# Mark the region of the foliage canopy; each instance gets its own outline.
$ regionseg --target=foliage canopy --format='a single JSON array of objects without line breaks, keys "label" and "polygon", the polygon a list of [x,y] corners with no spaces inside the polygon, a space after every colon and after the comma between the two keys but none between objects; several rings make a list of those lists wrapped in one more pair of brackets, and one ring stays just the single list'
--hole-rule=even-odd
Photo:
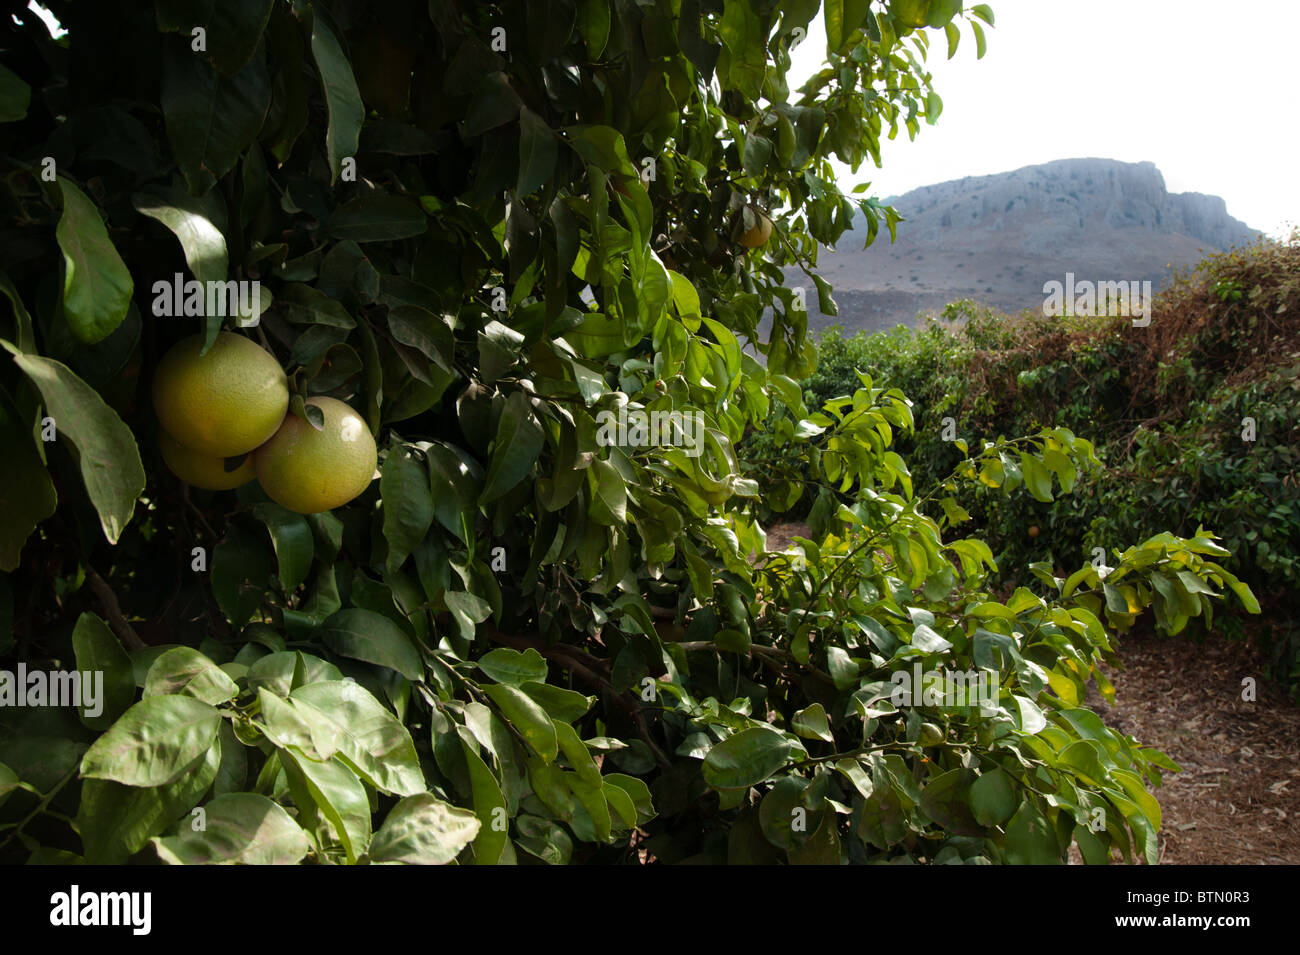
[{"label": "foliage canopy", "polygon": [[[923,61],[939,32],[955,52],[963,20],[982,56],[990,10],[949,0],[616,0],[364,2],[48,1],[68,35],[54,41],[37,18],[8,3],[0,100],[5,132],[1,289],[9,302],[0,395],[4,440],[3,614],[14,660],[104,672],[105,710],[5,709],[0,748],[0,852],[37,861],[296,862],[616,862],[647,852],[660,861],[1060,861],[1075,843],[1088,861],[1154,856],[1160,809],[1145,787],[1173,765],[1081,707],[1083,687],[1112,649],[1106,622],[1127,621],[1151,600],[1172,614],[1207,615],[1226,588],[1247,596],[1209,535],[1157,537],[1062,579],[1037,567],[1038,586],[998,601],[983,586],[994,562],[987,544],[952,533],[969,482],[1049,496],[1098,464],[1089,443],[1060,428],[973,448],[937,494],[918,498],[893,439],[914,427],[907,397],[864,376],[849,394],[808,409],[795,382],[812,369],[803,292],[834,306],[815,269],[816,245],[837,242],[856,210],[893,231],[893,210],[839,192],[830,161],[878,161],[879,141],[940,113]],[[146,391],[159,354],[198,325],[210,339],[236,319],[157,316],[174,277],[262,282],[259,336],[290,372],[295,414],[312,394],[344,398],[363,414],[380,447],[380,479],[344,509],[302,517],[272,505],[257,488],[190,494],[161,467]],[[774,432],[847,502],[790,553],[767,552],[755,480],[742,472],[736,445],[781,406]],[[891,674],[918,668],[997,675],[987,713],[964,698],[894,702]],[[679,415],[667,441],[598,441],[601,423],[621,411]],[[798,91],[788,89],[789,49],[822,16],[829,62]],[[771,242],[752,250],[738,242],[763,213],[775,223]],[[789,285],[785,268],[800,268],[812,287]]]}]

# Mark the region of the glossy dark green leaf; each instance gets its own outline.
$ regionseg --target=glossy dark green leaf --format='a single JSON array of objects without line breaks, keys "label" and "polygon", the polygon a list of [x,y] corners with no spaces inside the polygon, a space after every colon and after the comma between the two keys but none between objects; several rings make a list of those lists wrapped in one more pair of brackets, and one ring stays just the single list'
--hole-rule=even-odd
[{"label": "glossy dark green leaf", "polygon": [[263,57],[255,56],[234,76],[224,76],[204,59],[192,53],[187,42],[165,43],[162,67],[161,103],[172,151],[193,195],[202,195],[234,168],[239,158],[253,142],[262,126],[271,98],[271,90]]},{"label": "glossy dark green leaf", "polygon": [[559,149],[558,140],[554,132],[544,120],[531,110],[523,108],[520,113],[520,155],[519,174],[515,189],[517,195],[521,197],[529,195],[550,179],[554,171]]},{"label": "glossy dark green leaf", "polygon": [[758,784],[771,776],[785,765],[791,753],[791,744],[781,733],[766,727],[750,727],[731,736],[712,747],[704,760],[703,773],[705,781],[716,789],[742,789]]},{"label": "glossy dark green leaf", "polygon": [[376,193],[353,200],[338,208],[329,219],[330,234],[336,238],[361,243],[388,241],[413,237],[425,233],[428,227],[428,217],[418,205],[403,197],[385,193]]},{"label": "glossy dark green leaf", "polygon": [[98,703],[99,714],[91,716],[84,707],[81,715],[84,723],[93,729],[104,730],[119,718],[134,701],[136,687],[130,658],[114,634],[100,618],[90,613],[81,613],[73,632],[72,639],[78,671],[102,674],[102,695]]},{"label": "glossy dark green leaf", "polygon": [[725,0],[722,17],[718,25],[718,35],[730,58],[729,71],[726,85],[734,87],[753,100],[759,98],[767,61],[765,30],[763,20],[755,6],[747,0]]},{"label": "glossy dark green leaf", "polygon": [[317,636],[327,648],[339,655],[368,662],[394,670],[411,680],[422,680],[424,673],[424,667],[418,650],[408,635],[387,617],[369,610],[354,608],[337,611],[322,626]]},{"label": "glossy dark green leaf", "polygon": [[311,52],[316,64],[328,111],[329,121],[326,133],[326,149],[332,183],[338,179],[344,159],[356,156],[365,110],[350,63],[337,38],[321,16],[312,19]]},{"label": "glossy dark green leaf", "polygon": [[538,755],[546,762],[555,760],[559,751],[558,741],[553,721],[544,709],[523,692],[515,687],[502,684],[484,685],[483,690],[497,706],[505,718],[523,737]]},{"label": "glossy dark green leaf", "polygon": [[241,627],[249,621],[260,605],[270,586],[270,579],[274,569],[271,550],[266,537],[257,537],[237,526],[230,526],[226,536],[213,550],[211,561],[211,583],[213,594],[221,610],[235,627]]},{"label": "glossy dark green leaf", "polygon": [[509,648],[501,647],[484,654],[477,662],[478,667],[491,679],[498,683],[519,687],[531,681],[544,682],[547,676],[548,670],[545,660],[537,650],[530,648],[522,652]]},{"label": "glossy dark green leaf", "polygon": [[23,421],[8,395],[0,388],[0,445],[6,449],[5,467],[0,473],[0,512],[8,515],[0,524],[0,571],[12,571],[18,568],[24,543],[38,524],[55,512],[57,504],[57,493],[36,446],[30,423]]},{"label": "glossy dark green leaf", "polygon": [[518,687],[543,709],[552,719],[573,724],[589,711],[595,702],[595,697],[584,695],[575,691],[541,682],[525,682]]},{"label": "glossy dark green leaf", "polygon": [[113,409],[92,389],[64,365],[43,356],[16,354],[14,361],[40,392],[48,416],[53,417],[61,439],[66,436],[73,446],[87,492],[98,513],[106,537],[110,543],[116,543],[134,511],[135,503],[145,486],[145,475],[133,434]]},{"label": "glossy dark green leaf", "polygon": [[209,217],[209,212],[203,202],[173,190],[150,187],[133,195],[132,204],[137,211],[158,221],[168,228],[178,239],[194,278],[202,282],[227,280],[228,254],[224,235]]},{"label": "glossy dark green leaf", "polygon": [[0,65],[0,123],[15,122],[26,118],[31,96],[31,89],[29,85],[5,66]]},{"label": "glossy dark green leaf", "polygon": [[494,442],[492,457],[480,499],[481,504],[487,504],[501,497],[519,483],[532,467],[543,447],[544,437],[542,429],[533,412],[527,395],[522,391],[513,391],[510,396],[502,413]]},{"label": "glossy dark green leaf", "polygon": [[1014,865],[1058,865],[1063,863],[1059,846],[1053,826],[1030,802],[1024,802],[1006,826],[1006,847],[1007,863]]},{"label": "glossy dark green leaf", "polygon": [[821,703],[815,703],[796,713],[792,719],[791,727],[796,734],[802,737],[812,739],[818,739],[829,742],[833,742],[833,737],[831,733],[825,708]]},{"label": "glossy dark green leaf", "polygon": [[207,56],[222,73],[229,75],[235,74],[246,65],[256,49],[268,22],[275,0],[223,0],[212,5],[212,15],[207,21]]},{"label": "glossy dark green leaf", "polygon": [[409,449],[398,446],[390,451],[381,471],[381,489],[384,537],[388,544],[387,567],[395,571],[423,540],[434,520],[434,504],[430,490],[429,477],[423,465]]},{"label": "glossy dark green leaf", "polygon": [[479,754],[478,746],[462,739],[462,745],[469,773],[474,811],[479,823],[479,828],[473,842],[474,860],[476,865],[488,865],[497,864],[509,839],[508,826],[500,825],[507,819],[508,804],[499,784],[486,763]]},{"label": "glossy dark green leaf", "polygon": [[1017,805],[1013,784],[1009,776],[998,767],[985,772],[971,785],[969,799],[974,818],[983,826],[998,826],[1006,822],[1015,812]]},{"label": "glossy dark green leaf", "polygon": [[63,315],[75,335],[85,343],[96,343],[107,337],[125,318],[134,288],[133,280],[108,234],[98,209],[82,191],[68,179],[61,177],[58,181],[63,201],[63,210],[55,233],[64,258]]},{"label": "glossy dark green leaf", "polygon": [[277,563],[279,580],[286,594],[291,594],[306,578],[311,568],[315,548],[313,531],[306,518],[270,502],[261,502],[253,506],[252,513],[267,526]]}]

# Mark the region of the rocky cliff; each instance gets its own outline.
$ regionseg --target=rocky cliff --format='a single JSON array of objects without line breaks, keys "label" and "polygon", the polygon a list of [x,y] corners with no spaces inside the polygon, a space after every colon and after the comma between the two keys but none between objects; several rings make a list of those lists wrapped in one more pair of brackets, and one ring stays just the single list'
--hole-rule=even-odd
[{"label": "rocky cliff", "polygon": [[1209,252],[1255,242],[1260,234],[1230,216],[1222,198],[1194,193],[1170,193],[1156,165],[1099,159],[1067,159],[991,176],[970,177],[921,188],[889,200],[907,220],[898,227],[898,242],[889,243],[887,233],[864,251],[865,232],[857,229],[843,237],[836,250],[822,251],[818,268],[835,287],[840,317],[810,316],[815,327],[838,323],[850,330],[913,322],[920,311],[940,309],[945,303],[965,297],[1009,311],[1042,307],[1044,282],[1064,280],[1067,272],[1091,281],[1149,280],[1157,290],[1170,276],[1171,267],[1192,265]]}]

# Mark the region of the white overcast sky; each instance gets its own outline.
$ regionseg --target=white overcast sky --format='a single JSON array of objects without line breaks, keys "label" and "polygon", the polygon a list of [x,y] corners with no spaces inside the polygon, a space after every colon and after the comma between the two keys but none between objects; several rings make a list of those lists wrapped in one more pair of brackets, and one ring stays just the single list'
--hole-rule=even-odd
[{"label": "white overcast sky", "polygon": [[[1200,192],[1224,197],[1229,214],[1275,237],[1284,237],[1300,220],[1300,0],[1260,0],[1248,4],[1183,0],[989,0],[997,25],[987,31],[988,53],[978,61],[969,25],[961,21],[962,38],[956,57],[949,61],[943,31],[933,31],[929,65],[945,109],[934,127],[924,125],[914,142],[901,129],[897,139],[882,145],[882,169],[868,161],[854,175],[844,166],[841,189],[870,180],[872,195],[882,197],[965,176],[991,174],[1057,159],[1086,157],[1155,162],[1172,192]],[[820,14],[796,52],[792,90],[818,68],[826,50]]]}]

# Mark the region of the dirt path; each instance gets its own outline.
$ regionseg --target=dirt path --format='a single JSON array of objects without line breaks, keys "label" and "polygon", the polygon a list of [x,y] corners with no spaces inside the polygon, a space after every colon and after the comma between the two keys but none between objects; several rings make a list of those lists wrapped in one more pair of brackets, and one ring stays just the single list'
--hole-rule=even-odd
[{"label": "dirt path", "polygon": [[[1086,703],[1111,727],[1165,753],[1184,769],[1181,773],[1165,773],[1163,786],[1153,791],[1161,806],[1160,857],[1162,864],[1300,864],[1300,709],[1264,677],[1264,656],[1253,644],[1212,638],[1200,646],[1183,636],[1163,638],[1151,632],[1135,630],[1118,638],[1117,651],[1125,669],[1105,671],[1116,687],[1116,706],[1109,706],[1091,686]],[[808,536],[806,524],[773,526],[768,532],[768,549],[785,549],[793,536]],[[1254,676],[1257,685],[1255,702],[1242,701],[1242,679]]]},{"label": "dirt path", "polygon": [[[1300,864],[1300,710],[1263,677],[1263,655],[1252,645],[1213,638],[1199,646],[1185,638],[1134,632],[1119,639],[1117,651],[1125,669],[1106,672],[1118,691],[1113,709],[1091,690],[1087,703],[1112,727],[1166,753],[1185,771],[1165,774],[1164,785],[1153,791],[1161,806],[1160,857],[1163,864]],[[1256,702],[1242,701],[1242,679],[1254,676],[1257,686]]]}]

